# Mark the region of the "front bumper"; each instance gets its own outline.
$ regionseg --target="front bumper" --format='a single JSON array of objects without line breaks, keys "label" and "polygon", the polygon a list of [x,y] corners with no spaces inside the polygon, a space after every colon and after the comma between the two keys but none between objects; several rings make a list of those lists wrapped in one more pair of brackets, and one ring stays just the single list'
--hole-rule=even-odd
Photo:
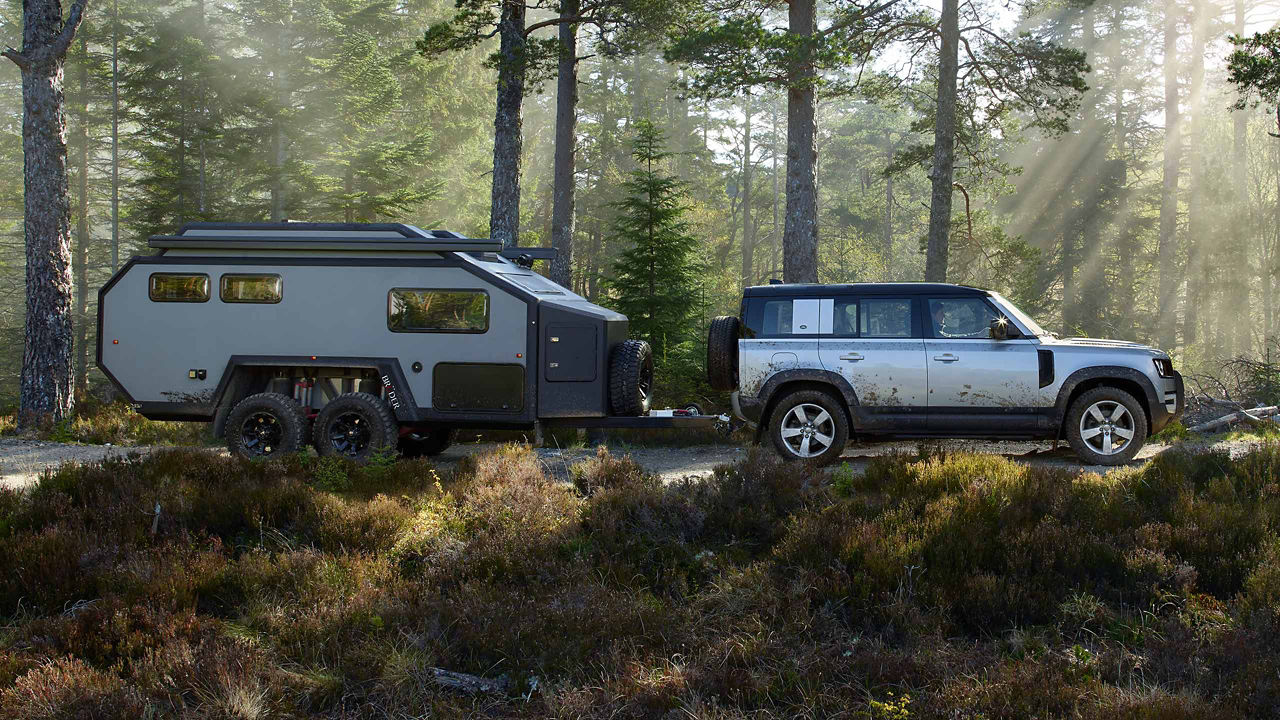
[{"label": "front bumper", "polygon": [[1172,377],[1166,378],[1161,378],[1161,386],[1157,388],[1157,398],[1151,409],[1151,434],[1157,433],[1181,416],[1185,410],[1185,386],[1183,378],[1180,373],[1175,370]]}]

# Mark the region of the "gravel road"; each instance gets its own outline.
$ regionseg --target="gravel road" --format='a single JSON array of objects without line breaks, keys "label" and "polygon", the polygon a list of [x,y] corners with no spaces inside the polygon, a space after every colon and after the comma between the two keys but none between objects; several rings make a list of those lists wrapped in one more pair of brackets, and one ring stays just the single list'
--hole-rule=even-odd
[{"label": "gravel road", "polygon": [[[110,456],[152,452],[151,447],[78,445],[0,437],[0,486],[21,487],[34,483],[44,470],[54,468],[66,462],[94,462]],[[644,467],[668,480],[709,475],[717,465],[736,462],[747,456],[745,448],[727,445],[676,447],[613,447],[614,454],[630,454]],[[1064,444],[1054,451],[1049,443],[969,441],[955,440],[932,444],[960,450],[1004,455],[1020,462],[1036,465],[1105,473],[1109,467],[1082,465]],[[863,471],[871,458],[896,452],[914,452],[920,442],[897,442],[851,445],[844,454],[842,462],[847,462],[857,472]],[[567,477],[571,465],[594,454],[594,448],[559,449],[543,448],[538,450],[549,471],[558,476]],[[443,467],[453,466],[463,456],[495,449],[499,445],[492,443],[456,444],[436,460]],[[1240,455],[1257,446],[1259,441],[1237,440],[1194,443],[1196,447],[1221,449]],[[1139,464],[1170,448],[1166,445],[1152,444],[1143,448],[1134,464]],[[227,452],[211,448],[210,452]]]}]

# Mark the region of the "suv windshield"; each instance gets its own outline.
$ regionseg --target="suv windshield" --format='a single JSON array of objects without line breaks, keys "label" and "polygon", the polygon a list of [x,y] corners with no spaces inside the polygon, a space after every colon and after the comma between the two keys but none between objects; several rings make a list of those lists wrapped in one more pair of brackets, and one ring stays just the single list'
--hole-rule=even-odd
[{"label": "suv windshield", "polygon": [[1048,337],[1053,334],[1045,330],[1040,326],[1029,316],[1024,313],[1011,302],[997,293],[993,292],[989,295],[1002,309],[1006,311],[1031,332],[1034,336],[1043,336]]}]

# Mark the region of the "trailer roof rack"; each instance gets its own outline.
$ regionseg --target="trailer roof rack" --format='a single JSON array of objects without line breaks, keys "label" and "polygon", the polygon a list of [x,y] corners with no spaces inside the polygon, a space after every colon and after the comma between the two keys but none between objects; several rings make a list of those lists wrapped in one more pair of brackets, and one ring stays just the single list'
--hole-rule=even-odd
[{"label": "trailer roof rack", "polygon": [[426,231],[411,225],[396,223],[232,223],[202,222],[185,224],[177,235],[157,235],[149,238],[149,247],[157,249],[228,249],[385,251],[470,252],[498,252],[502,250],[502,243],[495,240],[470,238],[445,230]]}]

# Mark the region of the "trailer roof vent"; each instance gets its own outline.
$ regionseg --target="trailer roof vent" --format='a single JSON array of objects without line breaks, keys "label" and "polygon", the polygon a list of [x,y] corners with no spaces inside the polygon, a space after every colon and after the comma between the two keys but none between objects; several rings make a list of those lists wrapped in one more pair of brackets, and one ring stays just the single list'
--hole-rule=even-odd
[{"label": "trailer roof vent", "polygon": [[496,252],[502,249],[501,243],[493,240],[468,238],[446,230],[425,231],[412,225],[397,223],[211,223],[206,222],[185,224],[177,235],[151,236],[149,246],[158,249],[191,249],[314,250],[440,252]]}]

